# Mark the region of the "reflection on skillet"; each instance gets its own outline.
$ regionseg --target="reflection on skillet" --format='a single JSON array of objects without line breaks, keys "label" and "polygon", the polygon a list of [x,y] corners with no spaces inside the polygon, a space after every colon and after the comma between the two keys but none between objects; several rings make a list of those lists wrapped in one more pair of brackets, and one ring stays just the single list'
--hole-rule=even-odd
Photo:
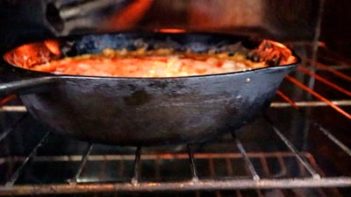
[{"label": "reflection on skillet", "polygon": [[181,51],[170,48],[147,49],[147,44],[133,50],[107,48],[98,53],[92,54],[85,54],[72,57],[63,57],[59,42],[54,40],[47,40],[43,42],[23,45],[7,53],[4,57],[6,61],[15,66],[31,70],[43,72],[48,72],[56,74],[92,76],[138,77],[172,77],[216,74],[243,71],[272,66],[284,65],[294,63],[296,59],[288,48],[279,43],[267,40],[263,40],[256,49],[247,49],[239,43],[234,45],[235,50],[222,50],[210,49],[204,52],[196,52],[190,49]]}]

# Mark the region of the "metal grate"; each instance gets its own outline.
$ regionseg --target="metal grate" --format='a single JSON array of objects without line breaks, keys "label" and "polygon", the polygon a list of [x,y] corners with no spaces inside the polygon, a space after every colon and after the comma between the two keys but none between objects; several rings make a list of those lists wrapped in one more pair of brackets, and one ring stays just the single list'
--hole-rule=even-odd
[{"label": "metal grate", "polygon": [[[351,187],[351,178],[350,173],[338,173],[331,175],[324,173],[316,160],[315,155],[296,145],[296,141],[292,139],[288,132],[277,122],[277,118],[267,113],[261,119],[270,129],[270,135],[278,140],[285,147],[284,151],[269,150],[263,151],[252,150],[246,138],[236,132],[212,144],[191,144],[174,148],[157,150],[147,147],[125,148],[126,152],[111,153],[107,152],[94,152],[100,144],[88,144],[83,154],[66,154],[52,155],[38,154],[39,150],[44,150],[48,145],[48,139],[53,135],[47,130],[27,155],[7,155],[0,158],[0,165],[8,165],[12,166],[8,174],[2,176],[7,178],[0,187],[0,195],[57,194],[65,194],[95,192],[133,191],[185,191],[253,189],[259,191],[263,189],[279,189],[312,188],[319,190],[323,188]],[[327,129],[320,120],[309,117],[310,113],[307,109],[323,107],[336,113],[334,118],[350,121],[351,92],[347,88],[350,84],[351,78],[348,74],[351,70],[351,66],[334,58],[335,65],[320,63],[329,57],[325,56],[320,62],[314,64],[308,57],[303,59],[304,64],[299,66],[296,73],[286,77],[284,82],[286,87],[279,90],[276,98],[271,106],[271,110],[287,109],[292,111],[307,122],[308,126],[317,130],[346,155],[342,161],[350,166],[351,152],[350,147],[335,135],[333,129]],[[72,164],[73,168],[70,179],[49,183],[21,181],[21,176],[25,173],[27,166],[39,164],[43,166],[50,166],[64,163]],[[0,108],[0,113],[20,113],[21,117],[0,134],[0,143],[6,141],[9,135],[16,130],[18,125],[28,118],[25,107],[20,105],[5,105]],[[337,93],[336,99],[330,98],[306,85],[306,79],[320,84],[325,88]],[[300,94],[306,93],[303,100],[289,96],[289,91],[300,91]],[[343,83],[338,83],[318,73],[320,71],[325,72]],[[171,176],[173,167],[175,175],[186,174],[178,179]],[[226,145],[224,149],[209,149],[212,145],[216,147]],[[4,104],[13,99],[12,95],[0,103]],[[89,175],[89,169],[99,173]],[[113,168],[105,167],[113,163]],[[203,149],[199,148],[204,146],[208,148]],[[311,64],[315,66],[306,66]]]}]

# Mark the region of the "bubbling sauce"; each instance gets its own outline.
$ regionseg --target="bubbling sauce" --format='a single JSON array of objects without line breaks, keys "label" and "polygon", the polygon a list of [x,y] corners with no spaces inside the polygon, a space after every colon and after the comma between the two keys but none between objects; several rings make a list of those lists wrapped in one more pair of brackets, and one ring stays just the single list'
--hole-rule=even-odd
[{"label": "bubbling sauce", "polygon": [[250,70],[267,66],[265,62],[254,62],[246,58],[243,54],[237,53],[233,55],[228,55],[227,53],[211,54],[204,54],[189,52],[175,52],[169,49],[162,49],[147,51],[141,49],[135,51],[119,50],[105,49],[102,53],[96,54],[83,55],[74,57],[69,57],[58,60],[53,60],[47,63],[34,66],[28,69],[44,72],[49,72],[60,75],[64,74],[69,75],[100,76],[129,77],[172,77],[215,74]]},{"label": "bubbling sauce", "polygon": [[276,66],[290,64],[296,62],[296,58],[289,49],[279,43],[267,40],[263,40],[257,48],[252,50],[248,50],[241,46],[234,52],[223,51],[209,50],[206,52],[195,52],[190,50],[182,51],[176,51],[171,48],[160,48],[147,51],[145,47],[134,50],[120,49],[111,49],[107,48],[96,54],[87,54],[70,57],[64,57],[61,51],[59,42],[52,40],[45,40],[44,42],[34,43],[23,45],[5,54],[3,58],[13,65],[26,69],[42,72],[47,72],[59,75],[103,76],[122,77],[173,77],[203,75],[237,72],[244,71],[271,66]]}]

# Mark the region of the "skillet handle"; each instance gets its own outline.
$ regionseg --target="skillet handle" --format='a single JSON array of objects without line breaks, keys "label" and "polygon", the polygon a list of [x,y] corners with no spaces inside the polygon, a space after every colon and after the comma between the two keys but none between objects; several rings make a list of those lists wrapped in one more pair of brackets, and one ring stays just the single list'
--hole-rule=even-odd
[{"label": "skillet handle", "polygon": [[37,77],[39,78],[24,79],[22,80],[5,83],[0,84],[0,98],[10,94],[16,93],[25,94],[37,92],[38,90],[42,90],[42,86],[50,84],[56,81],[57,78],[53,77]]}]

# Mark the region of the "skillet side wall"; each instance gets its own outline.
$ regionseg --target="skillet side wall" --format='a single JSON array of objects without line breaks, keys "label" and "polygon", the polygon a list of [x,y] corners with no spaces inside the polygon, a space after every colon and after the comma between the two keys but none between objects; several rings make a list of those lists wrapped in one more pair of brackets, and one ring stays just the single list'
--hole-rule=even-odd
[{"label": "skillet side wall", "polygon": [[94,78],[64,77],[47,92],[34,94],[22,95],[21,99],[35,118],[56,129],[59,133],[94,142],[125,145],[150,145],[200,141],[206,140],[225,131],[230,131],[243,125],[266,107],[285,75],[290,69],[282,67],[264,69],[248,72],[200,77],[165,79],[146,79]]}]

